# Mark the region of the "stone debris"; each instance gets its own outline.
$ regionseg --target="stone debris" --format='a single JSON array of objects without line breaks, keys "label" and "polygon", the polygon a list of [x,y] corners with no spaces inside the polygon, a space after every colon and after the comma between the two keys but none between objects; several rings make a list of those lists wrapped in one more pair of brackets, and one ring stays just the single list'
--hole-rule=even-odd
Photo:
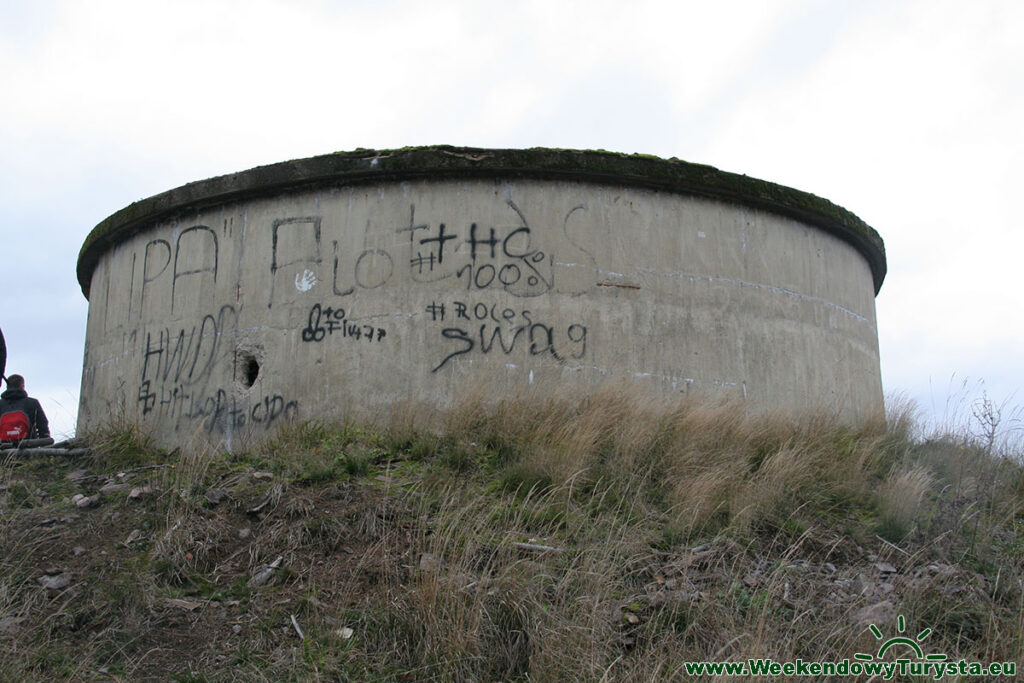
[{"label": "stone debris", "polygon": [[121,544],[129,548],[132,543],[138,540],[143,536],[143,532],[138,529],[134,529],[129,535]]},{"label": "stone debris", "polygon": [[251,534],[251,529],[248,527],[238,530],[238,536],[240,539],[244,539],[248,538]]},{"label": "stone debris", "polygon": [[880,624],[888,622],[895,616],[896,610],[895,605],[890,601],[887,600],[868,606],[851,613],[850,617],[851,621],[855,626],[866,627],[872,624]]},{"label": "stone debris", "polygon": [[189,612],[194,611],[202,607],[206,603],[178,598],[164,598],[164,601],[168,606],[182,609]]},{"label": "stone debris", "polygon": [[534,543],[512,542],[511,546],[521,549],[536,552],[546,552],[559,553],[564,552],[564,549],[552,546]]},{"label": "stone debris", "polygon": [[17,635],[21,629],[21,625],[26,619],[23,617],[7,617],[0,620],[0,634],[11,635]]},{"label": "stone debris", "polygon": [[259,587],[269,582],[280,565],[283,559],[283,556],[278,556],[274,561],[260,569],[251,577],[247,583],[247,587]]},{"label": "stone debris", "polygon": [[350,639],[354,634],[354,629],[347,627],[341,627],[336,632],[338,636],[345,640]]},{"label": "stone debris", "polygon": [[272,473],[264,471],[257,471],[252,473],[252,478],[257,481],[264,480],[271,480],[275,477]]},{"label": "stone debris", "polygon": [[442,565],[441,559],[436,555],[429,553],[422,553],[419,560],[419,567],[420,571],[435,572],[441,569]]},{"label": "stone debris", "polygon": [[100,501],[100,494],[96,494],[92,496],[87,497],[81,494],[75,494],[70,501],[79,508],[90,508],[99,505]]},{"label": "stone debris", "polygon": [[146,485],[146,486],[132,488],[128,495],[128,499],[138,499],[146,495],[153,493],[154,489],[150,486]]},{"label": "stone debris", "polygon": [[204,497],[207,503],[214,506],[220,503],[227,496],[227,492],[221,489],[212,489],[207,491]]},{"label": "stone debris", "polygon": [[283,493],[283,487],[279,484],[268,488],[264,495],[253,504],[245,511],[249,514],[257,514],[264,510],[267,506],[272,504],[276,505],[280,500]]},{"label": "stone debris", "polygon": [[72,574],[69,572],[63,572],[55,575],[46,574],[38,578],[37,582],[46,589],[52,591],[59,591],[68,587],[71,583]]},{"label": "stone debris", "polygon": [[888,563],[884,562],[878,562],[874,565],[877,570],[883,573],[897,573],[898,570],[892,565]]},{"label": "stone debris", "polygon": [[78,556],[85,553],[86,549],[82,546],[75,546],[72,550],[73,555]]},{"label": "stone debris", "polygon": [[109,483],[100,488],[99,492],[105,495],[109,495],[131,489],[131,484],[121,483]]},{"label": "stone debris", "polygon": [[66,479],[75,482],[80,481],[84,479],[88,476],[88,469],[78,469],[73,471],[66,475]]}]

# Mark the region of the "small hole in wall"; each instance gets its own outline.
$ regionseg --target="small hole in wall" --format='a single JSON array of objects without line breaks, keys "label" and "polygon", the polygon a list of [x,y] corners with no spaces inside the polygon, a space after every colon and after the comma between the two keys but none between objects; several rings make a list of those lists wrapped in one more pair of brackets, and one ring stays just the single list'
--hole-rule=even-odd
[{"label": "small hole in wall", "polygon": [[246,355],[241,358],[240,366],[242,373],[242,382],[246,388],[251,388],[259,376],[260,366],[255,357]]}]

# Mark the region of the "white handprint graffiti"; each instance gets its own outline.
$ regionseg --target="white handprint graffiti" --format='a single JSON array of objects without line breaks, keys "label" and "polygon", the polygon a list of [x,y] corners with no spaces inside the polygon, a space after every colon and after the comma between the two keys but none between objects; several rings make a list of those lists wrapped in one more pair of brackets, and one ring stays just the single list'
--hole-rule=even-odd
[{"label": "white handprint graffiti", "polygon": [[318,279],[313,271],[306,269],[301,275],[296,273],[295,282],[295,286],[298,291],[302,292],[306,292],[310,290],[318,283]]}]

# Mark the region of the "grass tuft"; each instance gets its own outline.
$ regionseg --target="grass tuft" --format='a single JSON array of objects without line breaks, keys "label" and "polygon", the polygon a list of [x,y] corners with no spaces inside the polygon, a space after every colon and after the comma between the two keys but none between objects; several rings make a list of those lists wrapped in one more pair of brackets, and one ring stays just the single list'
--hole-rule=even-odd
[{"label": "grass tuft", "polygon": [[[1020,454],[994,431],[996,410],[979,408],[987,429],[922,436],[913,406],[894,400],[887,414],[849,425],[822,413],[793,417],[755,414],[741,401],[671,401],[608,385],[586,398],[520,396],[493,405],[473,395],[443,417],[438,433],[400,410],[386,427],[315,422],[289,425],[261,447],[231,454],[193,448],[163,452],[136,425],[116,424],[91,436],[97,455],[84,464],[33,458],[5,462],[0,482],[0,652],[11,680],[119,678],[189,680],[687,680],[683,662],[771,657],[777,661],[840,660],[878,647],[868,623],[893,633],[897,613],[914,629],[932,628],[927,647],[953,660],[1018,662],[1024,659],[1024,471]],[[70,499],[122,481],[150,492],[134,500],[111,488],[94,507],[78,509]],[[67,572],[71,583],[55,591],[41,587],[39,577]],[[68,471],[85,465],[86,478],[67,479]]]}]

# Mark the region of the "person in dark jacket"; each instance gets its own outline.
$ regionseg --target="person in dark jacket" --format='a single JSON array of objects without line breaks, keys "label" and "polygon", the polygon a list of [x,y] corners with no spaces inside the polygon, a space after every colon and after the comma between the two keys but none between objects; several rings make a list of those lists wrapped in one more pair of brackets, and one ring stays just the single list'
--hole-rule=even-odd
[{"label": "person in dark jacket", "polygon": [[38,400],[28,397],[27,393],[24,388],[24,378],[20,375],[14,374],[7,377],[7,390],[0,394],[0,415],[15,411],[22,411],[27,415],[30,427],[28,438],[46,438],[50,436],[47,418]]}]

